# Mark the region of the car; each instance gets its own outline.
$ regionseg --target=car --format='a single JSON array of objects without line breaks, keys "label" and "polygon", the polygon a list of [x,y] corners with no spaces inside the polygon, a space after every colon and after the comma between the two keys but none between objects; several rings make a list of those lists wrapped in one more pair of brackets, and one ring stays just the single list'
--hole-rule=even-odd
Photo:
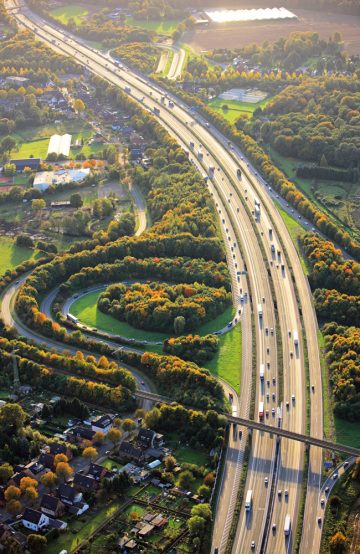
[{"label": "car", "polygon": [[242,432],[240,429],[239,434],[239,438],[241,441],[242,437]]},{"label": "car", "polygon": [[319,516],[317,519],[318,525],[321,526],[322,522],[322,518]]},{"label": "car", "polygon": [[218,548],[217,546],[214,550],[214,554],[218,554]]},{"label": "car", "polygon": [[283,490],[279,489],[277,494],[278,494],[279,499],[282,495],[282,491]]},{"label": "car", "polygon": [[276,399],[276,395],[274,391],[272,394],[272,400],[275,401]]},{"label": "car", "polygon": [[272,528],[273,533],[275,534],[277,526],[276,527],[276,523],[273,523]]},{"label": "car", "polygon": [[293,358],[293,353],[294,352],[290,351],[290,358]]},{"label": "car", "polygon": [[269,393],[267,393],[266,396],[267,401],[269,401]]},{"label": "car", "polygon": [[345,469],[349,464],[349,462],[347,461],[345,461],[343,465]]},{"label": "car", "polygon": [[270,387],[270,382],[271,381],[267,380],[267,386]]},{"label": "car", "polygon": [[286,401],[286,407],[289,411],[289,401]]},{"label": "car", "polygon": [[276,409],[272,408],[272,416],[275,417],[275,410]]},{"label": "car", "polygon": [[266,418],[269,418],[269,412],[267,409],[265,413],[266,414]]},{"label": "car", "polygon": [[325,501],[324,498],[321,498],[320,502],[321,506],[324,506],[325,505]]},{"label": "car", "polygon": [[20,282],[18,279],[16,282],[15,280],[15,284],[19,284]]},{"label": "car", "polygon": [[273,335],[274,335],[274,330],[272,327],[270,330],[270,334]]},{"label": "car", "polygon": [[295,396],[293,393],[291,399],[292,397],[292,403],[295,404]]},{"label": "car", "polygon": [[141,381],[141,385],[145,385],[145,382],[143,381]]},{"label": "car", "polygon": [[255,541],[252,541],[251,544],[251,549],[254,550],[255,548]]},{"label": "car", "polygon": [[314,384],[311,385],[312,392],[314,392],[315,388]]},{"label": "car", "polygon": [[267,354],[271,353],[270,352],[270,348],[268,346],[267,348]]},{"label": "car", "polygon": [[108,450],[104,453],[107,455],[108,455],[112,452],[109,450]]},{"label": "car", "polygon": [[289,494],[289,492],[286,488],[284,491],[284,496],[287,498]]},{"label": "car", "polygon": [[330,490],[328,485],[326,488],[325,486],[325,490],[324,488],[326,494],[328,494],[329,490]]},{"label": "car", "polygon": [[291,330],[288,330],[288,336],[291,337]]},{"label": "car", "polygon": [[265,476],[264,481],[265,486],[269,485],[268,484],[268,478],[266,477]]},{"label": "car", "polygon": [[272,379],[273,384],[275,385],[276,383],[276,379],[274,376]]},{"label": "car", "polygon": [[338,477],[338,473],[334,473],[332,477],[333,480],[336,480]]}]

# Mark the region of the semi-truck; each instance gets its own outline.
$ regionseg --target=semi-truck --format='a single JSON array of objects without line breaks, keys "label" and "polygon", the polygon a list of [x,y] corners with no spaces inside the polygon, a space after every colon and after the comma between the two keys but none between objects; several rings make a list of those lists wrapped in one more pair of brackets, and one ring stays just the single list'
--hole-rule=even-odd
[{"label": "semi-truck", "polygon": [[255,205],[254,212],[255,220],[258,221],[260,220],[260,214],[261,216],[260,207],[257,205]]},{"label": "semi-truck", "polygon": [[262,304],[259,303],[257,308],[258,312],[258,315],[261,320],[263,316],[263,313]]},{"label": "semi-truck", "polygon": [[289,514],[287,514],[285,518],[284,528],[284,532],[285,536],[289,536],[291,529],[291,518]]},{"label": "semi-truck", "polygon": [[76,324],[78,323],[78,318],[77,318],[70,313],[67,313],[67,319],[73,323]]},{"label": "semi-truck", "polygon": [[260,379],[263,380],[264,380],[265,366],[265,364],[260,364]]},{"label": "semi-truck", "polygon": [[252,506],[252,491],[250,488],[247,492],[245,502],[245,509],[246,511],[250,511]]},{"label": "semi-truck", "polygon": [[259,421],[262,421],[264,417],[264,403],[265,402],[261,401],[259,403]]}]

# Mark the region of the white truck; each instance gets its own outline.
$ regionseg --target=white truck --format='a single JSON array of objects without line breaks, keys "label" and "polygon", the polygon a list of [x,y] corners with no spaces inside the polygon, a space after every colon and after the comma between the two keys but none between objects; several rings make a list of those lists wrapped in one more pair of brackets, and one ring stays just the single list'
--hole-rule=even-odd
[{"label": "white truck", "polygon": [[293,335],[294,343],[295,347],[298,347],[299,343],[298,333],[296,329],[294,332],[293,330]]},{"label": "white truck", "polygon": [[260,364],[260,378],[263,382],[264,378],[265,368],[265,364]]},{"label": "white truck", "polygon": [[252,491],[250,488],[247,492],[245,502],[245,509],[248,513],[251,509],[252,505]]},{"label": "white truck", "polygon": [[289,536],[291,529],[291,518],[289,514],[287,514],[285,518],[284,528],[284,532],[285,536]]},{"label": "white truck", "polygon": [[257,307],[258,313],[259,318],[262,319],[263,315],[263,313],[262,304],[259,303]]}]

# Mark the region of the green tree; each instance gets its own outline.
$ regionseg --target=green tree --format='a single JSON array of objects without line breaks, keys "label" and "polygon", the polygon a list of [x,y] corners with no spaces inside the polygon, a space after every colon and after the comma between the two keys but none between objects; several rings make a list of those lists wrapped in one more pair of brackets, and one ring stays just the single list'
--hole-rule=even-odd
[{"label": "green tree", "polygon": [[71,206],[75,208],[79,208],[82,207],[83,203],[83,201],[81,195],[78,193],[72,193],[70,197],[70,202]]},{"label": "green tree", "polygon": [[40,212],[46,207],[46,203],[44,199],[40,198],[38,199],[33,199],[31,205],[33,211],[36,212]]},{"label": "green tree", "polygon": [[166,456],[164,460],[166,471],[170,471],[169,472],[173,471],[177,463],[175,457],[174,457],[170,455],[168,456]]},{"label": "green tree", "polygon": [[16,146],[16,142],[12,137],[8,136],[6,136],[1,140],[0,147],[0,153],[10,153]]},{"label": "green tree", "polygon": [[182,316],[177,316],[174,320],[174,330],[175,334],[179,335],[182,334],[185,328],[186,322],[185,318]]},{"label": "green tree", "polygon": [[27,539],[27,545],[30,552],[35,554],[37,553],[44,552],[46,548],[47,542],[47,541],[46,537],[38,534],[30,534]]},{"label": "green tree", "polygon": [[15,175],[16,173],[16,165],[12,163],[9,163],[4,165],[4,172],[5,176],[10,177]]},{"label": "green tree", "polygon": [[10,464],[6,463],[5,463],[1,465],[0,466],[0,484],[5,485],[13,474],[14,472],[13,468]]},{"label": "green tree", "polygon": [[8,404],[3,405],[0,409],[0,429],[4,432],[9,435],[15,433],[24,426],[27,416],[22,407],[18,404]]},{"label": "green tree", "polygon": [[191,536],[200,536],[204,533],[206,526],[206,520],[203,518],[199,516],[193,516],[187,521],[187,525]]},{"label": "green tree", "polygon": [[81,112],[85,111],[86,107],[84,102],[80,99],[79,98],[74,100],[74,108],[77,112]]},{"label": "green tree", "polygon": [[191,486],[195,479],[193,473],[189,470],[185,470],[179,474],[178,480],[177,484],[181,489],[188,490]]}]

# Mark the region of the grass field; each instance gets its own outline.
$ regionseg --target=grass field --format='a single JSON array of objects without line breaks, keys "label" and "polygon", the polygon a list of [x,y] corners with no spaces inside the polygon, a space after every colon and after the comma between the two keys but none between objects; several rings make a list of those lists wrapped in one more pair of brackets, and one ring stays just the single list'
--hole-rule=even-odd
[{"label": "grass field", "polygon": [[77,25],[81,23],[81,18],[88,15],[89,11],[83,5],[77,4],[73,4],[68,6],[62,6],[56,9],[50,10],[50,15],[56,18],[60,22],[65,25],[68,23],[69,19],[73,19]]},{"label": "grass field", "polygon": [[28,248],[16,246],[14,240],[7,237],[1,237],[0,244],[0,275],[3,275],[4,272],[9,269],[12,269],[18,265],[31,258],[39,254],[36,252],[38,251]]},{"label": "grass field", "polygon": [[78,140],[83,140],[85,144],[82,148],[74,149],[70,150],[70,157],[74,158],[77,154],[81,152],[86,156],[93,154],[98,154],[104,146],[100,144],[86,144],[93,135],[93,130],[88,124],[81,119],[77,120],[65,121],[59,124],[55,124],[25,129],[12,135],[17,142],[17,150],[12,151],[12,156],[24,158],[35,157],[46,158],[49,141],[51,135],[68,133],[72,135],[72,141]]},{"label": "grass field", "polygon": [[[74,302],[71,306],[71,313],[79,319],[84,324],[109,332],[115,333],[124,337],[133,338],[140,340],[162,341],[172,335],[159,332],[154,332],[137,329],[126,323],[118,320],[109,315],[102,313],[97,307],[97,301],[101,291],[94,291],[83,296]],[[201,326],[197,332],[202,335],[206,334],[224,327],[232,315],[232,308],[230,307],[222,314],[212,321]]]},{"label": "grass field", "polygon": [[211,373],[227,382],[239,393],[241,378],[242,345],[241,326],[237,325],[232,331],[220,337],[220,349],[214,358],[205,364],[205,366]]},{"label": "grass field", "polygon": [[126,20],[126,24],[130,26],[138,27],[146,30],[155,32],[156,34],[169,36],[173,33],[177,26],[181,21],[180,19],[174,20],[164,20],[158,21],[138,20],[132,17],[128,17]]},{"label": "grass field", "polygon": [[335,416],[334,419],[336,434],[336,441],[343,444],[355,447],[356,448],[360,448],[360,427],[359,422],[350,422],[339,418]]},{"label": "grass field", "polygon": [[[245,113],[250,117],[257,108],[263,107],[267,104],[270,99],[270,97],[256,103],[243,102],[232,100],[224,100],[216,98],[210,101],[208,105],[210,107],[216,112],[223,116],[229,123],[235,123],[238,118]],[[224,109],[221,107],[225,105],[228,106],[228,109]]]},{"label": "grass field", "polygon": [[298,241],[299,237],[307,230],[299,223],[299,221],[292,217],[289,213],[284,210],[278,202],[275,202],[278,210],[284,221],[291,237],[297,250],[298,251],[304,273],[307,274],[309,273],[309,269],[307,265],[306,261],[302,254]]}]

